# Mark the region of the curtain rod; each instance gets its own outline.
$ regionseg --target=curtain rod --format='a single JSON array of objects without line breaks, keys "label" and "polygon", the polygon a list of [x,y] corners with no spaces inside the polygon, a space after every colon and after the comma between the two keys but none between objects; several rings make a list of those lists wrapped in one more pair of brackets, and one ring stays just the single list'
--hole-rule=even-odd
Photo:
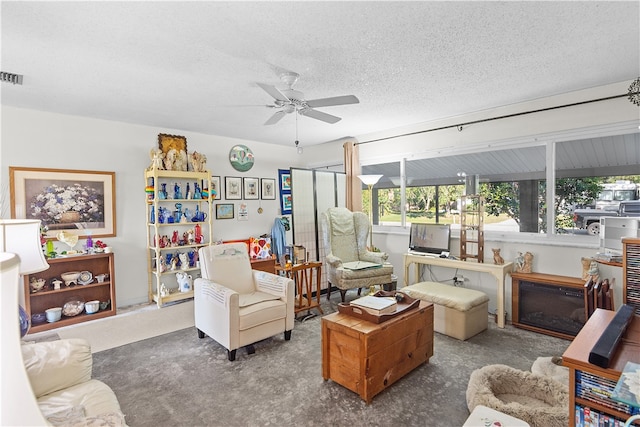
[{"label": "curtain rod", "polygon": [[460,132],[464,126],[508,118],[509,118],[536,113],[549,111],[557,109],[576,106],[619,98],[630,96],[627,94],[622,94],[602,98],[551,107],[549,107],[533,110],[516,113],[478,120],[452,125],[445,126],[397,135],[366,141],[358,142],[354,145],[359,145],[387,140],[402,137],[415,135],[425,133],[453,128],[457,128]]}]

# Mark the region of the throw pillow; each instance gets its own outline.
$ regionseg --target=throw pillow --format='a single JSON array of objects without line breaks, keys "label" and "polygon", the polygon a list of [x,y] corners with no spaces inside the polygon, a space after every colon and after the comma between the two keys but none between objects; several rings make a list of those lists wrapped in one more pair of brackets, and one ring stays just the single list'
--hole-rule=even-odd
[{"label": "throw pillow", "polygon": [[265,259],[271,257],[271,237],[260,237],[256,238],[251,236],[250,241],[249,255],[251,259]]}]

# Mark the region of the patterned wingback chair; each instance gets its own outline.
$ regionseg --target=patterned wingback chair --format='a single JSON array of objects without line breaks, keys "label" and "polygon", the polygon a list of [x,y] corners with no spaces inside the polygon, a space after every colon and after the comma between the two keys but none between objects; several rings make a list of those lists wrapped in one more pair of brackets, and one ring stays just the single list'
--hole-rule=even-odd
[{"label": "patterned wingback chair", "polygon": [[199,249],[202,278],[195,279],[194,288],[194,305],[195,325],[200,339],[206,334],[227,349],[229,361],[235,360],[236,350],[245,345],[250,355],[255,351],[253,343],[284,332],[284,339],[289,341],[294,324],[294,303],[295,293],[293,280],[263,271],[252,270],[246,243],[240,242],[203,247]]},{"label": "patterned wingback chair", "polygon": [[[367,239],[370,227],[367,215],[361,212],[352,212],[345,208],[338,207],[329,209],[321,215],[322,233],[326,252],[326,271],[329,284],[327,294],[329,300],[332,284],[340,290],[342,302],[344,302],[346,291],[350,289],[366,287],[373,285],[384,285],[392,282],[393,265],[386,262],[388,255],[383,252],[372,252],[367,249]],[[361,270],[350,270],[343,267],[344,262],[365,261],[383,264],[383,267]]]}]

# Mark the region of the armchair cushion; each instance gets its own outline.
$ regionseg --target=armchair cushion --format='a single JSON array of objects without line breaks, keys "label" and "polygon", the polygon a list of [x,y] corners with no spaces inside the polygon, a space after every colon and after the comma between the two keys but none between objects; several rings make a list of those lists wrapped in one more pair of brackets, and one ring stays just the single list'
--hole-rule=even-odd
[{"label": "armchair cushion", "polygon": [[92,370],[92,358],[90,344],[84,339],[65,339],[59,340],[23,344],[21,349],[26,371],[39,408],[43,416],[53,425],[76,426],[124,426],[125,422],[117,398],[109,386],[98,380],[91,378]]},{"label": "armchair cushion", "polygon": [[[241,294],[246,294],[255,291],[255,287],[246,244],[242,242],[209,246],[206,251],[200,251],[200,260],[202,272],[202,276],[207,278],[217,283],[221,283],[237,292]],[[249,268],[246,268],[248,263]]]},{"label": "armchair cushion", "polygon": [[245,307],[267,301],[281,299],[276,295],[270,294],[263,292],[258,291],[247,294],[239,294],[239,307]]},{"label": "armchair cushion", "polygon": [[86,341],[79,339],[69,339],[29,344],[25,344],[21,347],[26,370],[34,393],[36,398],[83,383],[91,379],[92,367],[92,358],[90,346]]},{"label": "armchair cushion", "polygon": [[330,238],[332,243],[331,248],[331,253],[343,263],[359,260],[354,217],[353,213],[346,209],[342,208],[337,208],[328,210],[328,220],[331,224]]},{"label": "armchair cushion", "polygon": [[286,304],[279,300],[273,301],[265,301],[261,303],[248,306],[240,309],[239,328],[242,331],[250,329],[255,327],[275,320],[276,319],[285,319],[287,314],[286,309]]}]

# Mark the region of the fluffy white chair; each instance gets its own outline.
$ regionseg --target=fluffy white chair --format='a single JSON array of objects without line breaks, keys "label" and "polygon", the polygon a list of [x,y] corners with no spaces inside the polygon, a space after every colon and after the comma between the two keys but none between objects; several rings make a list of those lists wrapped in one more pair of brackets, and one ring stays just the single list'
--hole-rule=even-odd
[{"label": "fluffy white chair", "polygon": [[467,406],[470,412],[478,405],[483,405],[498,411],[525,421],[533,427],[566,427],[569,422],[569,394],[567,389],[560,383],[550,378],[523,371],[504,365],[497,364],[486,366],[475,371],[471,374],[466,393]]},{"label": "fluffy white chair", "polygon": [[289,340],[294,326],[294,303],[295,293],[293,280],[262,271],[252,270],[246,244],[241,242],[202,247],[199,251],[202,278],[195,279],[194,288],[194,307],[195,323],[200,339],[206,334],[227,349],[229,361],[235,360],[236,350],[245,345],[249,354],[255,353],[254,343],[283,332],[285,340]]},{"label": "fluffy white chair", "polygon": [[[322,233],[326,252],[326,269],[328,282],[327,299],[329,299],[332,285],[340,290],[342,303],[344,302],[346,291],[350,289],[366,287],[374,285],[384,285],[392,283],[393,265],[385,262],[389,255],[383,252],[372,252],[367,249],[367,239],[370,227],[368,218],[363,212],[352,212],[345,208],[338,207],[329,209],[321,214]],[[354,261],[364,261],[382,264],[382,267],[359,270],[351,270],[343,268],[343,263]]]}]

